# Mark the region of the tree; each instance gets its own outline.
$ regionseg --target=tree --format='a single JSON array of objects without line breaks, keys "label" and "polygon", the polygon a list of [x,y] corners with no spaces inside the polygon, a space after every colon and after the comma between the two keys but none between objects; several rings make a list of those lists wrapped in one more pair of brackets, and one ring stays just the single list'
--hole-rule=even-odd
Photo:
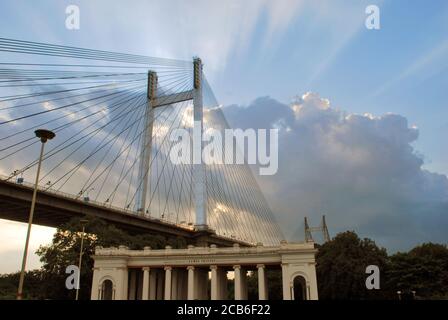
[{"label": "tree", "polygon": [[[25,273],[26,280],[24,284],[23,299],[30,300],[36,300],[45,298],[41,291],[42,277],[42,272],[39,270],[32,270]],[[20,274],[19,272],[10,274],[0,275],[0,300],[12,300],[16,299],[17,292]]]},{"label": "tree", "polygon": [[412,250],[406,253],[399,252],[391,256],[387,271],[387,285],[391,292],[401,291],[407,296],[412,296],[412,291],[414,291],[417,297],[426,299],[431,298],[448,298],[448,249],[446,245],[426,243],[412,249]]},{"label": "tree", "polygon": [[387,254],[385,249],[377,246],[374,241],[366,238],[361,240],[355,232],[349,231],[338,234],[335,238],[320,247],[316,256],[317,268],[316,266],[318,285],[319,299],[337,299],[341,300],[350,299],[377,299],[384,298],[387,294],[386,290],[367,290],[365,283],[367,277],[366,268],[369,265],[377,265],[380,270],[384,270],[387,262]]}]

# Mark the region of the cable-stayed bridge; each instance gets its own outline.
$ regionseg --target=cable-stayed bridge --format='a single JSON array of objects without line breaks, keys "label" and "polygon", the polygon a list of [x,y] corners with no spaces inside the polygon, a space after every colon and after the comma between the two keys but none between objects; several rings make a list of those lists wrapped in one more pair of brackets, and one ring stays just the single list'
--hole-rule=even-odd
[{"label": "cable-stayed bridge", "polygon": [[[271,211],[249,167],[243,164],[172,163],[170,154],[177,142],[170,138],[174,130],[183,129],[192,141],[192,157],[202,153],[203,143],[195,143],[194,131],[207,135],[209,129],[222,130],[230,128],[203,73],[201,60],[185,61],[0,38],[0,218],[27,222],[41,142],[34,135],[35,129],[46,128],[56,133],[56,138],[46,144],[39,184],[34,223],[55,227],[75,216],[97,216],[130,231],[154,233],[225,245],[237,242],[247,245],[262,243],[266,245],[278,243],[283,237]],[[228,152],[220,145],[222,155]]]}]

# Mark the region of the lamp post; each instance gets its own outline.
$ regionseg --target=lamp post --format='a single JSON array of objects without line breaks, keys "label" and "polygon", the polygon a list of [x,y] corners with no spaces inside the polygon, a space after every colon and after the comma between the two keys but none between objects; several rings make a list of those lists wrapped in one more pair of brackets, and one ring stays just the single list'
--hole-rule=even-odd
[{"label": "lamp post", "polygon": [[79,296],[80,283],[81,273],[81,269],[83,250],[83,242],[85,230],[85,226],[88,222],[88,220],[81,220],[82,228],[81,241],[79,258],[78,271],[78,275],[76,291],[76,296],[75,300],[78,300]]},{"label": "lamp post", "polygon": [[35,136],[41,140],[41,147],[39,159],[34,187],[31,205],[29,216],[28,226],[25,245],[23,257],[17,296],[17,300],[22,300],[23,287],[25,272],[29,243],[30,235],[34,212],[37,193],[39,177],[44,151],[44,146],[47,141],[53,139],[56,135],[51,131],[43,129],[35,130]]}]

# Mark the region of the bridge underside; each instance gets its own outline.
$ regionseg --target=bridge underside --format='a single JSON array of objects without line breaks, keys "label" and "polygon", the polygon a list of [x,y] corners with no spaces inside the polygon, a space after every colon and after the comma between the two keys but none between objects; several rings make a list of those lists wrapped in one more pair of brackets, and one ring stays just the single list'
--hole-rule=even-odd
[{"label": "bridge underside", "polygon": [[[183,227],[169,223],[156,219],[140,216],[125,211],[103,206],[57,194],[42,191],[38,191],[34,216],[33,224],[51,227],[58,227],[75,217],[92,217],[99,218],[115,226],[132,234],[155,234],[164,236],[168,238],[173,237],[184,237],[189,244],[202,245],[215,244],[219,246],[231,246],[235,243],[245,246],[250,246],[245,242],[219,236],[211,231],[196,231],[191,228]],[[24,223],[28,222],[29,212],[32,196],[32,188],[14,183],[0,180],[0,219],[10,220]]]}]

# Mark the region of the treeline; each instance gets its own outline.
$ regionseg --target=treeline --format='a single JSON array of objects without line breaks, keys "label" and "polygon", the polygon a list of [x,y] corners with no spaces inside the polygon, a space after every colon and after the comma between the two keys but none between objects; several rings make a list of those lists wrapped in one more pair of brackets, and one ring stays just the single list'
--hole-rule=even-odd
[{"label": "treeline", "polygon": [[[430,243],[420,245],[407,252],[399,252],[389,256],[384,248],[380,248],[370,239],[360,239],[355,232],[348,231],[340,234],[320,247],[316,257],[319,297],[321,299],[339,299],[343,300],[360,299],[448,299],[448,249],[446,245]],[[368,275],[365,268],[369,265],[375,265],[379,267],[380,273],[380,289],[367,290],[365,282]]]},{"label": "treeline", "polygon": [[[355,232],[348,231],[339,234],[330,241],[318,247],[318,252],[316,258],[319,298],[325,300],[333,299],[346,300],[387,299],[448,299],[448,249],[446,245],[428,243],[418,246],[407,252],[400,252],[389,256],[384,248],[380,248],[371,239],[360,239]],[[61,300],[74,299],[75,291],[65,289],[65,281],[67,277],[65,270],[68,265],[78,265],[82,227],[79,219],[74,219],[57,230],[50,245],[40,247],[37,252],[42,263],[41,269],[27,272],[24,290],[24,299],[56,299]],[[107,247],[125,245],[133,249],[142,249],[146,246],[156,249],[163,249],[167,244],[175,248],[184,248],[187,244],[183,238],[171,239],[153,235],[131,235],[100,220],[91,220],[86,227],[87,235],[84,239],[84,253],[81,274],[81,282],[80,299],[86,300],[90,298],[93,262],[92,256],[96,246]],[[15,299],[19,277],[18,273],[0,276],[0,299]],[[281,299],[282,291],[281,272],[268,272],[268,285],[271,299]],[[367,276],[365,268],[369,265],[377,265],[380,271],[380,289],[367,290],[365,283]],[[249,298],[256,299],[258,293],[256,272],[248,280],[248,290]],[[230,283],[229,292],[233,283]]]}]

